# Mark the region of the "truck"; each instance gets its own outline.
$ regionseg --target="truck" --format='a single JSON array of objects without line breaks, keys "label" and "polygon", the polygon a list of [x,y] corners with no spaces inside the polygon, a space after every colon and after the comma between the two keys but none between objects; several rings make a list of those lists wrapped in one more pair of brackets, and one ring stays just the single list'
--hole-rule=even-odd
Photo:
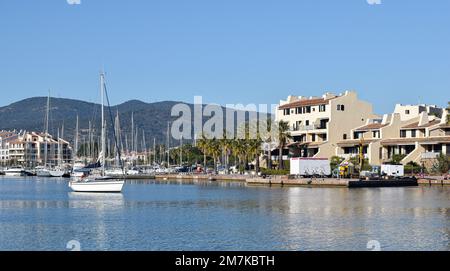
[{"label": "truck", "polygon": [[290,175],[306,177],[321,176],[319,177],[331,176],[331,169],[329,160],[325,158],[290,158]]},{"label": "truck", "polygon": [[404,175],[404,166],[402,165],[398,165],[385,164],[381,165],[381,174],[382,176],[393,177],[403,177]]}]

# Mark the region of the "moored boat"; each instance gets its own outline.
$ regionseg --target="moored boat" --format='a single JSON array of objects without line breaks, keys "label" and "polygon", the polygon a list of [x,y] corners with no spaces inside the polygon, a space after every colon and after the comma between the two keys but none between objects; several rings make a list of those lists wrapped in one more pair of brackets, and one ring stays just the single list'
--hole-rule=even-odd
[{"label": "moored boat", "polygon": [[8,168],[4,170],[5,177],[6,176],[23,176],[25,175],[25,171],[23,167],[19,166],[15,166]]},{"label": "moored boat", "polygon": [[90,178],[87,178],[76,181],[69,182],[69,187],[75,192],[81,192],[114,193],[121,193],[122,189],[125,182],[124,180],[110,179],[110,177],[103,178],[103,177],[94,177]]},{"label": "moored boat", "polygon": [[[86,192],[109,193],[117,193],[121,192],[125,182],[124,178],[120,179],[116,177],[106,176],[105,173],[105,166],[106,136],[106,124],[104,116],[104,95],[106,92],[106,86],[104,80],[104,73],[100,74],[101,96],[101,140],[100,159],[101,169],[100,176],[90,176],[85,178],[77,179],[72,179],[69,183],[69,187],[75,192]],[[118,149],[117,140],[115,140],[116,144],[116,148]],[[119,153],[119,161],[121,161],[120,156],[120,150]],[[122,174],[123,172],[123,164],[122,166]]]}]

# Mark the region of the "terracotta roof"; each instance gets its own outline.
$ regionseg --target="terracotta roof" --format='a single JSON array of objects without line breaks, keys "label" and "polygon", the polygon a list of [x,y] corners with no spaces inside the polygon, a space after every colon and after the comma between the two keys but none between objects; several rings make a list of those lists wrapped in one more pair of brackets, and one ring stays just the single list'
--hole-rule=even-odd
[{"label": "terracotta roof", "polygon": [[17,140],[12,140],[7,143],[12,144],[21,144],[25,142],[21,140],[19,140],[15,139]]},{"label": "terracotta roof", "polygon": [[388,124],[375,123],[371,123],[371,124],[366,125],[362,127],[356,129],[355,131],[360,131],[373,130],[377,130],[384,127],[388,125]]},{"label": "terracotta roof", "polygon": [[434,120],[432,121],[427,123],[427,124],[419,126],[419,122],[416,122],[405,126],[400,129],[410,129],[423,128],[427,128],[429,127],[440,123],[440,120]]},{"label": "terracotta roof", "polygon": [[416,142],[423,143],[450,143],[450,136],[437,136],[435,137],[412,138],[402,138],[386,139],[381,141],[382,146],[383,145],[402,144],[410,143],[415,144]]},{"label": "terracotta roof", "polygon": [[450,124],[442,124],[437,127],[435,128],[450,128]]},{"label": "terracotta roof", "polygon": [[313,99],[305,99],[296,101],[280,106],[279,109],[296,108],[296,107],[307,106],[312,106],[319,105],[328,104],[330,100],[334,99],[335,98],[326,99],[322,98],[317,98]]}]

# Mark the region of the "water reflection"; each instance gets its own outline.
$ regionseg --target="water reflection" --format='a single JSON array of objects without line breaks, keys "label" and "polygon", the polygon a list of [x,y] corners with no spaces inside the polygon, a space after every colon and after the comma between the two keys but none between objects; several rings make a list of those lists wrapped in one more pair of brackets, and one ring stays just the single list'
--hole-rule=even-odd
[{"label": "water reflection", "polygon": [[379,240],[383,250],[449,250],[450,220],[450,192],[448,187],[382,188],[372,189],[277,187],[247,187],[244,183],[172,180],[168,181],[140,180],[127,181],[122,194],[82,193],[71,192],[64,180],[27,178],[14,180],[0,179],[0,250],[19,250],[24,248],[34,250],[64,250],[68,240],[79,240],[83,250],[366,250],[367,240]]}]

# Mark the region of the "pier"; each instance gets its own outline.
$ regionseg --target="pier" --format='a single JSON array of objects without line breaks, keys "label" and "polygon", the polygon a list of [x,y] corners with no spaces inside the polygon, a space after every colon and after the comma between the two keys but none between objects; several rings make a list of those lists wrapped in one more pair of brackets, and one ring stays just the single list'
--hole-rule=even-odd
[{"label": "pier", "polygon": [[403,187],[423,185],[440,185],[445,186],[450,185],[450,180],[440,179],[420,179],[408,178],[388,180],[369,180],[349,179],[327,178],[289,178],[289,176],[271,176],[266,178],[246,175],[217,175],[195,174],[163,174],[154,176],[155,180],[189,180],[212,181],[233,181],[244,182],[250,185],[283,186],[296,186],[319,187],[347,187],[351,188],[368,187]]}]

